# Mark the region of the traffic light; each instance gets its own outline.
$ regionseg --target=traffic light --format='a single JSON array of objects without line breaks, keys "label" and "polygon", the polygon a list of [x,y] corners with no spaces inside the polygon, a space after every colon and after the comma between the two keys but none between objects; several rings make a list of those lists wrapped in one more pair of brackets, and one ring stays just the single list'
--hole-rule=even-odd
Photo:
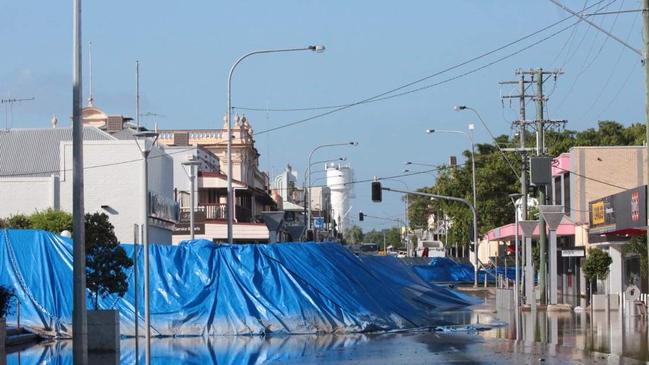
[{"label": "traffic light", "polygon": [[373,181],[371,187],[371,193],[372,201],[375,202],[381,202],[382,200],[382,190],[381,183],[378,181]]},{"label": "traffic light", "polygon": [[359,221],[364,221],[364,214],[363,212],[359,212]]}]

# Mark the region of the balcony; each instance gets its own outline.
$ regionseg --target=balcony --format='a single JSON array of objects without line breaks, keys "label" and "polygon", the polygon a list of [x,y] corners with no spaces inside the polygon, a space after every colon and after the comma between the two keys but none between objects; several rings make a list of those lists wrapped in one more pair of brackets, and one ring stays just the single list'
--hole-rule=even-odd
[{"label": "balcony", "polygon": [[[215,220],[227,220],[227,204],[211,203],[204,203],[197,206],[196,210],[204,213],[206,221]],[[251,222],[252,216],[251,209],[236,204],[235,211],[235,217],[237,222]],[[180,209],[184,212],[189,212],[189,207],[184,207]]]}]

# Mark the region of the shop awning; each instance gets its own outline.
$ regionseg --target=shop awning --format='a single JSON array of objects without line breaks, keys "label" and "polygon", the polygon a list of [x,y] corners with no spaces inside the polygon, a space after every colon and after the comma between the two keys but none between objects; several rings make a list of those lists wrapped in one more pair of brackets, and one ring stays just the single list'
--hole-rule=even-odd
[{"label": "shop awning", "polygon": [[[506,225],[492,229],[487,234],[487,241],[510,241],[515,239],[515,223],[511,223]],[[570,236],[575,234],[575,224],[564,218],[564,219],[557,229],[557,236]],[[537,238],[539,235],[539,227],[537,226],[532,237]],[[522,235],[522,230],[519,226],[519,235]]]}]

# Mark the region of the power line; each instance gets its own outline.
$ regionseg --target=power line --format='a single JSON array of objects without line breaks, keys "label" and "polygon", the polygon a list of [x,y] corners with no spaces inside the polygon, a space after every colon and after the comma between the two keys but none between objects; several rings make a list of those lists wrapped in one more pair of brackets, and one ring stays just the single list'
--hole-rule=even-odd
[{"label": "power line", "polygon": [[397,90],[402,89],[409,86],[404,86],[355,103],[345,105],[341,107],[322,113],[267,129],[262,131],[256,132],[257,135],[267,133],[307,122],[319,118],[365,103],[382,101],[406,95],[417,92],[447,83],[474,73],[489,67],[506,59],[521,53],[563,32],[579,23],[580,22],[576,22],[544,38],[505,56],[499,58],[484,65],[455,76],[446,79],[436,83],[431,84],[396,94],[385,96]]},{"label": "power line", "polygon": [[[572,15],[558,21],[503,45],[457,64],[432,74],[413,81],[371,97],[352,103],[301,108],[263,108],[234,106],[233,109],[252,111],[279,112],[311,111],[333,109],[336,111],[361,104],[383,100],[386,99],[375,100],[387,95],[414,85],[469,64],[493,54],[541,33],[562,23],[567,20],[576,17]],[[606,0],[601,0],[583,10],[587,10],[604,2]],[[512,53],[508,57],[512,56],[532,47],[530,45],[522,50]],[[563,30],[543,39],[542,41],[546,40],[563,31]],[[582,22],[580,20],[568,27],[568,28]],[[531,45],[536,45],[541,42],[536,42]],[[613,0],[609,4],[615,1]]]}]

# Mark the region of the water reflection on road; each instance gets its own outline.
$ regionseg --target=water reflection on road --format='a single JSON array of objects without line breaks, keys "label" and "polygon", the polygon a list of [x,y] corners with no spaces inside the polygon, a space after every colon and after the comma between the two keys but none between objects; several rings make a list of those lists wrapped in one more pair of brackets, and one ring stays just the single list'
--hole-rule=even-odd
[{"label": "water reflection on road", "polygon": [[[521,328],[519,341],[524,344],[529,345],[538,343],[550,345],[550,347],[563,347],[572,348],[589,352],[596,352],[615,355],[649,362],[649,348],[647,318],[623,316],[618,311],[611,311],[609,316],[603,311],[574,313],[575,312],[553,312],[537,311],[536,313],[528,312],[521,312]],[[482,337],[516,340],[514,311],[495,312],[489,309],[481,311],[466,311],[448,315],[457,322],[468,323],[498,323],[507,322],[505,326],[481,333]]]},{"label": "water reflection on road", "polygon": [[[523,363],[564,364],[576,363],[589,364],[633,364],[649,360],[646,319],[639,317],[622,318],[617,312],[611,312],[610,317],[603,312],[595,312],[592,321],[590,313],[566,313],[522,312],[520,339],[516,342],[514,312],[495,312],[489,304],[470,310],[442,313],[443,317],[451,322],[460,324],[487,325],[488,330],[473,333],[416,331],[378,334],[304,335],[269,337],[244,336],[200,338],[172,338],[154,339],[152,343],[152,364],[226,364],[416,364],[444,363],[491,364],[519,364]],[[7,365],[53,364],[72,364],[72,345],[68,340],[41,344],[8,356]],[[121,340],[122,353],[118,356],[92,354],[90,364],[135,364],[134,338]],[[139,363],[143,364],[144,355],[140,352]]]}]

